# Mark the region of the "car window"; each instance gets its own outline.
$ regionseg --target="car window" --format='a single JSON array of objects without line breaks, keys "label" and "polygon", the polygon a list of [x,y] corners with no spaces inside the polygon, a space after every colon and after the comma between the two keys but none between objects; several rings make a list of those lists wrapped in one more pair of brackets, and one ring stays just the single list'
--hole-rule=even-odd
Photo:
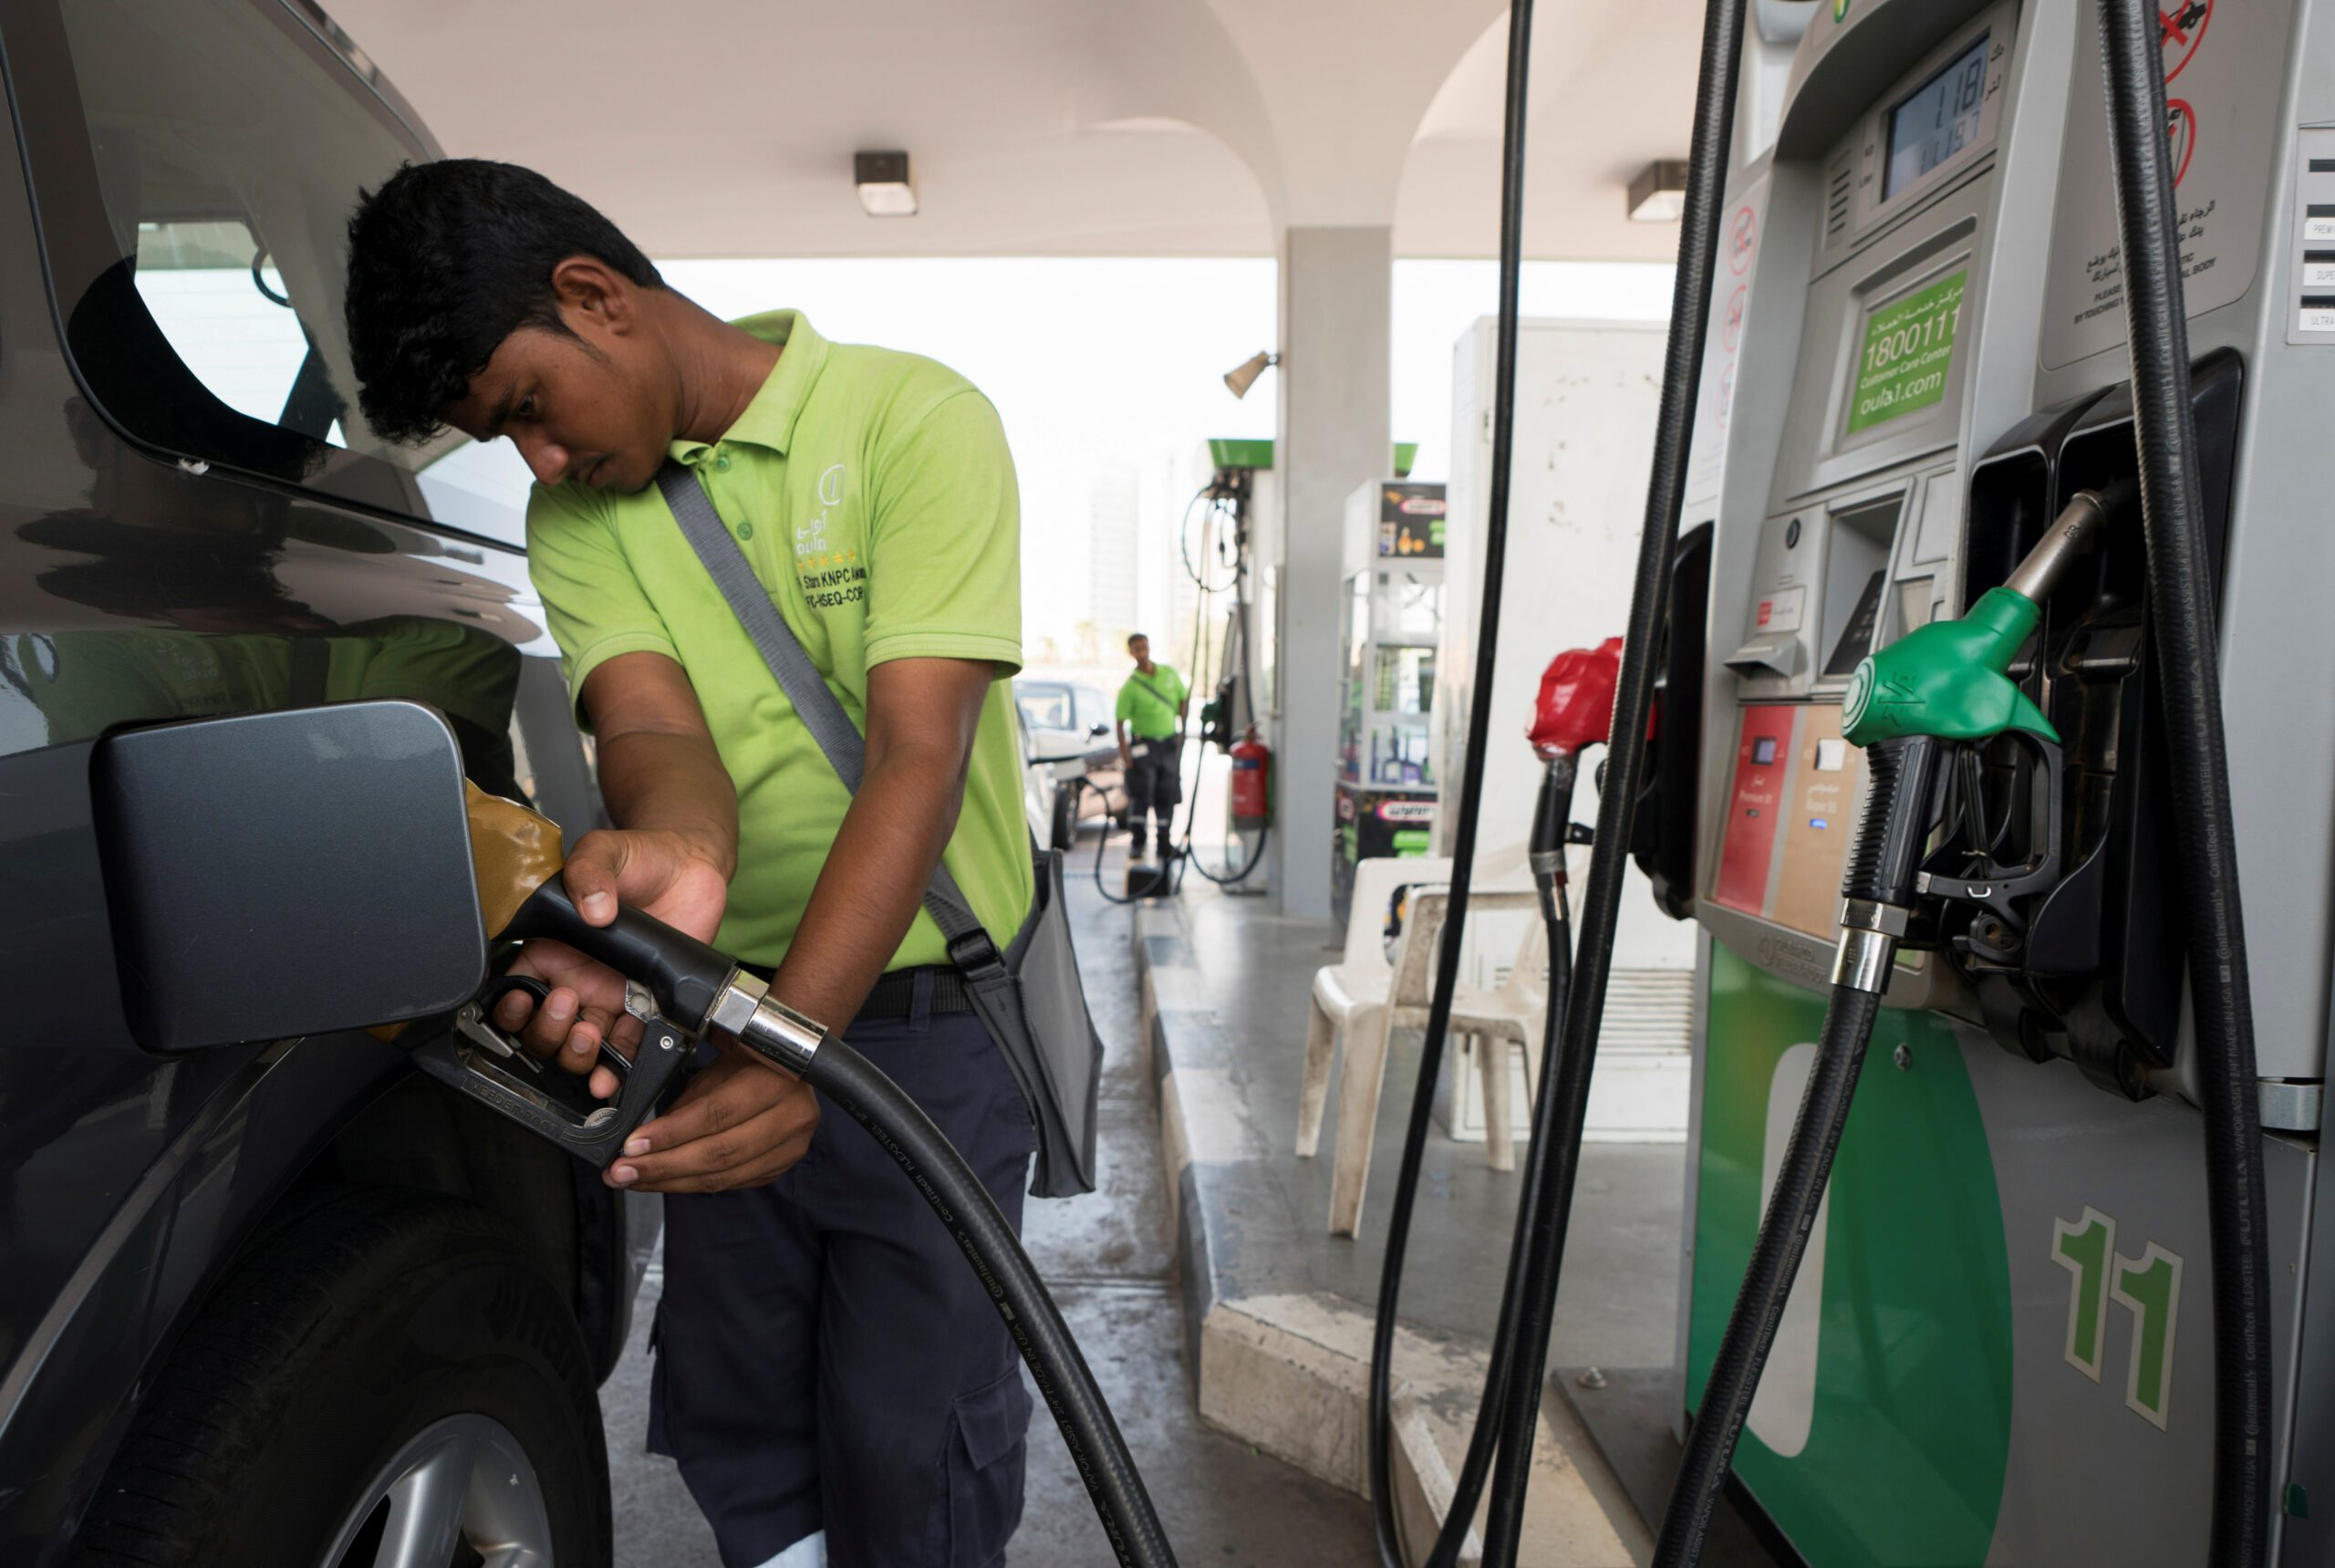
[{"label": "car window", "polygon": [[359,192],[431,151],[373,90],[277,0],[71,0],[58,7],[78,94],[15,79],[69,354],[99,410],[134,439],[187,458],[297,483],[515,544],[522,539],[528,475],[514,452],[490,458],[453,431],[418,450],[377,441],[358,415],[342,314],[347,220]]},{"label": "car window", "polygon": [[1091,686],[1081,686],[1076,689],[1076,711],[1077,727],[1090,730],[1096,724],[1109,724],[1114,722],[1115,704],[1108,702],[1099,690]]},{"label": "car window", "polygon": [[292,396],[311,357],[306,330],[293,308],[280,272],[241,217],[138,223],[134,284],[138,294],[175,355],[219,400],[246,417],[288,426],[339,445],[339,401],[327,377],[311,376],[318,394],[296,405]]},{"label": "car window", "polygon": [[1016,682],[1016,696],[1025,727],[1032,730],[1065,730],[1074,727],[1074,701],[1071,689],[1067,686]]}]

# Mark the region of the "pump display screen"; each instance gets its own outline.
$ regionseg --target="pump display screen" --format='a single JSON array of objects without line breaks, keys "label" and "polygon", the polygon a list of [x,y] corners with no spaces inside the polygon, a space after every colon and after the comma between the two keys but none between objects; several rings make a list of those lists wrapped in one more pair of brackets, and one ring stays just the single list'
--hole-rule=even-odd
[{"label": "pump display screen", "polygon": [[1982,34],[1969,47],[1890,111],[1882,199],[1885,202],[1953,157],[1977,137],[1985,92],[1987,36]]},{"label": "pump display screen", "polygon": [[1847,432],[1851,435],[1943,400],[1968,275],[1962,269],[1873,314],[1868,317],[1847,412]]}]

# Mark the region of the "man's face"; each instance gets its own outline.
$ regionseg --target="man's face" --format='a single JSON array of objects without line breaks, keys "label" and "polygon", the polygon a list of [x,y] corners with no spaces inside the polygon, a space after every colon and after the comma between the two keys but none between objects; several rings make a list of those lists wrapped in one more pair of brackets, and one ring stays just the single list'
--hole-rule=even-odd
[{"label": "man's face", "polygon": [[550,486],[573,478],[594,487],[637,493],[651,483],[674,436],[673,410],[637,337],[598,332],[596,322],[567,314],[576,337],[524,326],[503,340],[462,400],[446,410],[447,421],[478,441],[509,435],[538,480]]},{"label": "man's face", "polygon": [[1138,664],[1148,662],[1150,654],[1147,639],[1138,637],[1131,639],[1128,644],[1128,651],[1134,661]]}]

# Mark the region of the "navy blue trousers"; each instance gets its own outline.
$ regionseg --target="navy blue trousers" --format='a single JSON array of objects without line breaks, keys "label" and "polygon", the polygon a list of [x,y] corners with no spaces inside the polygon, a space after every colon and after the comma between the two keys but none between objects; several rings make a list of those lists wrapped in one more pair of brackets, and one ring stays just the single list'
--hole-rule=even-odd
[{"label": "navy blue trousers", "polygon": [[[713,1529],[725,1568],[752,1568],[821,1528],[832,1568],[992,1568],[1021,1520],[1030,1399],[1009,1334],[958,1247],[897,1165],[847,1114],[825,1099],[810,1154],[775,1183],[760,1189],[665,1198],[665,1286],[658,1309],[649,1449],[672,1458]],[[850,1043],[904,1087],[964,1156],[1018,1231],[1034,1130],[1009,1067],[975,1014],[926,1015],[852,1025]]]},{"label": "navy blue trousers", "polygon": [[1146,748],[1142,754],[1134,756],[1124,774],[1133,846],[1139,849],[1145,844],[1147,813],[1156,816],[1156,842],[1163,856],[1171,840],[1176,809],[1181,800],[1179,748],[1173,738],[1155,740],[1136,740],[1131,746]]}]

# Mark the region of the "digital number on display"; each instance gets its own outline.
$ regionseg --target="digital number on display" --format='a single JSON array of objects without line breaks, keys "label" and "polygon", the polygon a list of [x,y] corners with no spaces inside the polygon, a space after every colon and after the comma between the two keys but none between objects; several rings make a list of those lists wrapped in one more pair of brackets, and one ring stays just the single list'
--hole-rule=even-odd
[{"label": "digital number on display", "polygon": [[1883,200],[1886,201],[1945,163],[1977,138],[1986,82],[1987,37],[1983,35],[1958,57],[1889,112],[1888,155],[1884,175]]}]

